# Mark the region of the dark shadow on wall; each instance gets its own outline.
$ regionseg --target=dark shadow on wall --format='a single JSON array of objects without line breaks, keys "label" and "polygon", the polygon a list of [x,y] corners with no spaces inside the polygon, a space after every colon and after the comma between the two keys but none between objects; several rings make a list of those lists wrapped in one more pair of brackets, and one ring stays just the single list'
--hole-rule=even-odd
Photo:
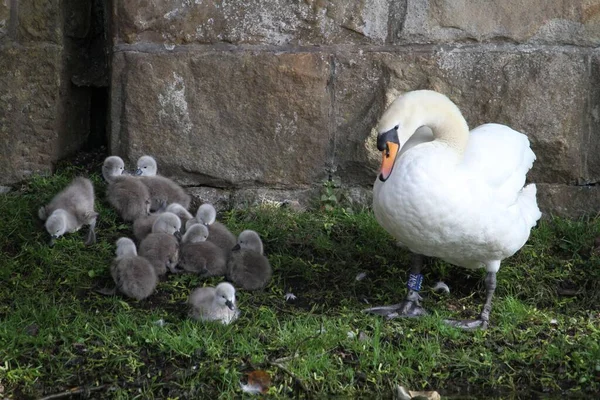
[{"label": "dark shadow on wall", "polygon": [[108,24],[108,2],[104,0],[66,0],[65,5],[65,31],[71,52],[70,66],[72,73],[71,84],[84,91],[87,98],[88,110],[79,118],[84,119],[89,130],[85,133],[87,137],[81,149],[88,151],[107,146],[108,140],[108,121],[109,47]]}]

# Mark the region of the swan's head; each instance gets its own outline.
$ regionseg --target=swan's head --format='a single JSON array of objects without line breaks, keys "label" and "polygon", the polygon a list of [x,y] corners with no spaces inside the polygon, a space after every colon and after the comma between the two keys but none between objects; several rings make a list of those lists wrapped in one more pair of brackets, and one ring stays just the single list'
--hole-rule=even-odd
[{"label": "swan's head", "polygon": [[[442,94],[431,90],[418,90],[405,93],[394,100],[382,116],[376,128],[378,133],[377,144],[378,150],[382,152],[382,161],[379,178],[382,181],[388,180],[400,151],[420,128],[426,126],[432,130],[434,135],[422,141],[428,141],[437,138],[452,144],[457,150],[464,149],[468,136],[468,127],[458,108],[449,98]],[[454,128],[449,135],[447,127]]]},{"label": "swan's head", "polygon": [[178,216],[170,212],[161,213],[154,223],[152,227],[152,233],[164,233],[174,235],[179,238],[181,234],[180,231],[181,225],[181,221]]},{"label": "swan's head", "polygon": [[414,94],[418,92],[409,92],[398,97],[387,109],[382,116],[376,128],[378,134],[377,141],[377,149],[382,152],[382,162],[380,170],[379,179],[383,181],[387,180],[391,173],[397,156],[402,145],[405,144],[420,125],[420,117],[418,111],[419,102]]},{"label": "swan's head", "polygon": [[206,225],[210,225],[214,223],[216,219],[216,211],[213,205],[209,203],[205,203],[200,206],[196,214],[196,219],[201,223]]},{"label": "swan's head", "polygon": [[180,204],[176,203],[172,203],[167,206],[166,211],[169,212],[176,214],[181,220],[186,220],[186,221],[193,218],[192,214]]},{"label": "swan's head", "polygon": [[67,211],[63,209],[56,209],[47,219],[45,223],[45,227],[47,231],[52,237],[51,244],[54,239],[59,238],[65,234],[67,229]]},{"label": "swan's head", "polygon": [[155,176],[157,173],[157,164],[154,158],[146,155],[139,158],[137,162],[137,166],[136,175],[143,176]]},{"label": "swan's head", "polygon": [[118,259],[125,256],[137,256],[137,251],[135,243],[131,239],[124,237],[117,239],[116,244],[117,248],[116,249],[116,255]]},{"label": "swan's head", "polygon": [[227,306],[229,309],[234,310],[236,301],[235,296],[235,288],[231,284],[226,282],[222,282],[216,286],[215,291],[215,301],[221,306]]},{"label": "swan's head", "polygon": [[208,237],[209,233],[208,229],[204,224],[195,223],[188,228],[183,236],[182,241],[184,243],[196,243],[205,241]]},{"label": "swan's head", "polygon": [[257,232],[250,230],[243,230],[238,237],[236,246],[231,250],[245,249],[255,251],[263,255],[263,244],[261,239]]},{"label": "swan's head", "polygon": [[103,164],[102,170],[102,174],[105,180],[109,182],[113,181],[115,177],[122,175],[124,171],[124,162],[120,157],[116,156],[111,156],[106,158]]}]

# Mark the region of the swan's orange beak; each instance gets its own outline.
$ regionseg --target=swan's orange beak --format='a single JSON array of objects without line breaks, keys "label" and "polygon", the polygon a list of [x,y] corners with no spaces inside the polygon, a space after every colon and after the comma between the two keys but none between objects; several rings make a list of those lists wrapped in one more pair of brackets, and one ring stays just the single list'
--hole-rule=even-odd
[{"label": "swan's orange beak", "polygon": [[384,182],[388,179],[392,171],[400,146],[398,135],[398,126],[394,127],[394,128],[379,135],[377,141],[377,146],[378,150],[382,151],[382,163],[380,169],[379,179]]},{"label": "swan's orange beak", "polygon": [[386,181],[390,175],[392,171],[399,148],[399,143],[387,142],[386,145],[386,149],[382,153],[382,161],[380,169],[379,179],[382,181]]}]

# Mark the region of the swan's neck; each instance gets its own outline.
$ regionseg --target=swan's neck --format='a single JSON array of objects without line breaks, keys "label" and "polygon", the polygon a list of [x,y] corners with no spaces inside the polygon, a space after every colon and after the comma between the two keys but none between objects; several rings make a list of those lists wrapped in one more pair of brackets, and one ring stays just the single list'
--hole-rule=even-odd
[{"label": "swan's neck", "polygon": [[429,121],[425,120],[423,124],[431,128],[435,141],[443,143],[457,152],[462,155],[466,149],[469,135],[469,129],[466,121],[457,108],[453,107],[438,114],[431,114]]}]

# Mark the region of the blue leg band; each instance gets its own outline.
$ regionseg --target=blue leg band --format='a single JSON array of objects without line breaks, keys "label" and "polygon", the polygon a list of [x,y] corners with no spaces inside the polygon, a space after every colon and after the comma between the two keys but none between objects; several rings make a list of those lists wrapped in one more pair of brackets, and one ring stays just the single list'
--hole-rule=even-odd
[{"label": "blue leg band", "polygon": [[417,292],[421,290],[421,286],[423,279],[423,275],[421,274],[414,274],[410,273],[408,281],[407,286],[410,290],[417,291]]}]

